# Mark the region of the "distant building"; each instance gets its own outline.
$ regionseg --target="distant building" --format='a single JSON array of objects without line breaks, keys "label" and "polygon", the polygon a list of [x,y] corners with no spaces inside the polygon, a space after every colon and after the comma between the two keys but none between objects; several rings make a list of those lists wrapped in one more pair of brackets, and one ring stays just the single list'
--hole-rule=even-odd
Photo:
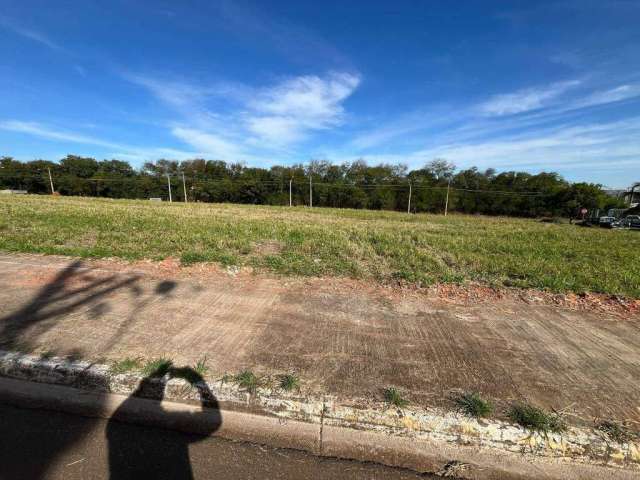
[{"label": "distant building", "polygon": [[634,184],[622,194],[625,201],[629,206],[630,208],[634,208],[640,205],[640,181]]},{"label": "distant building", "polygon": [[5,190],[0,190],[0,194],[11,195],[26,195],[28,192],[25,190],[19,190],[3,189]]}]

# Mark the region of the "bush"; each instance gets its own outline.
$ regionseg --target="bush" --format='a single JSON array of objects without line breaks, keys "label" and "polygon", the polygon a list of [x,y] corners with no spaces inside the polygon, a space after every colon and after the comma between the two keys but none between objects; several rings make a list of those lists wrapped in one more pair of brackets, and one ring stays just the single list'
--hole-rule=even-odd
[{"label": "bush", "polygon": [[514,404],[509,411],[508,415],[511,420],[525,428],[543,433],[559,433],[566,430],[566,425],[561,417],[557,414],[553,413],[549,413],[542,409],[528,404]]},{"label": "bush", "polygon": [[597,429],[605,433],[611,439],[619,443],[625,443],[632,440],[639,436],[631,431],[627,426],[611,421],[603,421],[598,425]]},{"label": "bush", "polygon": [[387,403],[396,407],[401,408],[406,407],[409,403],[408,399],[403,398],[401,393],[397,389],[393,387],[387,387],[383,392],[384,398]]},{"label": "bush", "polygon": [[110,368],[110,372],[113,374],[120,374],[128,372],[133,370],[137,370],[141,368],[141,359],[137,357],[133,358],[127,357],[125,359],[113,362]]},{"label": "bush", "polygon": [[260,385],[260,380],[253,372],[249,370],[245,370],[234,376],[234,381],[242,388],[246,389],[252,394],[256,393],[257,389]]},{"label": "bush", "polygon": [[150,360],[143,366],[142,372],[145,376],[158,377],[162,377],[166,375],[171,369],[173,365],[172,360],[163,357],[151,360]]},{"label": "bush", "polygon": [[282,390],[287,391],[299,390],[299,377],[292,373],[290,374],[284,374],[279,377],[279,386]]},{"label": "bush", "polygon": [[468,415],[477,418],[488,417],[493,411],[493,405],[488,401],[482,399],[478,392],[468,392],[460,395],[455,401],[459,409]]}]

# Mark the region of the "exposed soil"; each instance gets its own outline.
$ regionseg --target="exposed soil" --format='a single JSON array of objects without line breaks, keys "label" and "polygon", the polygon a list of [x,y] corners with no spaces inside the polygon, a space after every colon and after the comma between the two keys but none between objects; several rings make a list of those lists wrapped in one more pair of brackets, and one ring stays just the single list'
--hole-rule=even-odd
[{"label": "exposed soil", "polygon": [[348,402],[362,404],[379,397],[384,386],[398,386],[414,404],[451,407],[451,392],[473,389],[496,401],[499,412],[516,399],[565,412],[573,422],[591,423],[598,419],[640,421],[640,318],[638,301],[595,295],[560,295],[529,290],[497,289],[481,285],[441,285],[425,289],[393,285],[384,286],[343,278],[282,278],[205,264],[182,267],[176,259],[155,262],[93,261],[31,255],[0,255],[0,348],[77,355],[105,361],[138,356],[150,359],[165,354],[179,364],[192,364],[206,356],[212,377],[249,368],[265,376],[295,370],[302,379],[303,391],[335,395]]},{"label": "exposed soil", "polygon": [[[461,284],[437,284],[426,288],[413,285],[399,283],[383,285],[360,280],[345,278],[326,278],[312,279],[303,277],[295,279],[285,277],[283,281],[302,281],[308,285],[332,283],[338,282],[341,288],[364,290],[391,300],[396,300],[411,296],[430,298],[461,305],[474,305],[499,301],[521,302],[531,305],[552,306],[581,311],[600,312],[626,318],[640,315],[640,299],[627,298],[623,296],[594,293],[558,293],[532,289],[512,288],[485,285],[472,282]],[[108,269],[118,269],[129,272],[133,270],[149,275],[165,278],[172,277],[204,280],[211,275],[229,274],[243,278],[258,276],[269,278],[284,278],[272,275],[258,274],[250,267],[234,268],[223,267],[214,263],[201,263],[185,266],[176,258],[169,257],[159,262],[149,260],[130,262],[119,259],[95,260],[91,264]],[[275,242],[268,242],[255,247],[260,249],[261,253],[278,252],[281,246]],[[21,257],[41,257],[36,255],[21,255]]]}]

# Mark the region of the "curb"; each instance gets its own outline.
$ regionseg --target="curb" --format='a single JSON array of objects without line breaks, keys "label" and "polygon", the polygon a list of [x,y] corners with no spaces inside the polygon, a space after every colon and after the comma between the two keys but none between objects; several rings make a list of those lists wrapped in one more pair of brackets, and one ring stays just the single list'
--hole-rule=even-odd
[{"label": "curb", "polygon": [[[57,410],[85,416],[106,418],[208,435],[214,422],[219,425],[213,435],[229,439],[302,450],[318,455],[368,461],[425,472],[454,475],[460,478],[610,478],[615,479],[638,478],[637,446],[630,444],[613,446],[592,435],[573,428],[564,438],[540,438],[519,428],[497,422],[479,422],[455,415],[423,410],[404,411],[361,409],[339,405],[334,399],[276,395],[273,391],[261,390],[254,396],[222,381],[207,384],[218,403],[218,409],[201,408],[197,390],[181,379],[167,380],[164,400],[129,397],[139,385],[141,376],[128,374],[110,375],[108,366],[57,359],[42,359],[34,356],[0,351],[0,383],[0,401],[20,407]],[[577,450],[578,440],[589,447],[586,452]],[[490,436],[491,432],[498,434],[501,442]]]}]

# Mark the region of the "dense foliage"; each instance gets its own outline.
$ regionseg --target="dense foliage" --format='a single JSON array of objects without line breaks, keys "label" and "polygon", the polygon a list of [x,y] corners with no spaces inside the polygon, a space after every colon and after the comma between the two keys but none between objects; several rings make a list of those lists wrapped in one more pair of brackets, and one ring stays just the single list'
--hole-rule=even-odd
[{"label": "dense foliage", "polygon": [[63,195],[142,199],[153,197],[168,198],[168,182],[171,182],[174,201],[184,199],[182,175],[184,175],[188,199],[192,201],[282,205],[288,204],[290,180],[293,205],[309,204],[309,179],[313,184],[313,205],[342,208],[362,208],[378,210],[407,210],[410,184],[411,188],[411,210],[417,212],[442,212],[445,206],[448,185],[450,181],[449,211],[530,217],[551,216],[574,216],[579,208],[604,209],[619,206],[618,200],[606,194],[601,185],[585,183],[569,183],[556,173],[531,174],[522,172],[496,172],[490,169],[482,172],[475,168],[458,171],[446,161],[434,160],[420,169],[409,171],[406,166],[384,164],[369,166],[363,160],[337,165],[324,161],[313,161],[307,165],[276,166],[266,169],[213,160],[195,159],[180,162],[165,160],[145,164],[139,171],[121,160],[103,160],[69,155],[58,163],[41,160],[21,162],[5,156],[0,161],[0,188],[23,189],[33,193],[50,193],[48,170],[52,173],[55,190]]}]

